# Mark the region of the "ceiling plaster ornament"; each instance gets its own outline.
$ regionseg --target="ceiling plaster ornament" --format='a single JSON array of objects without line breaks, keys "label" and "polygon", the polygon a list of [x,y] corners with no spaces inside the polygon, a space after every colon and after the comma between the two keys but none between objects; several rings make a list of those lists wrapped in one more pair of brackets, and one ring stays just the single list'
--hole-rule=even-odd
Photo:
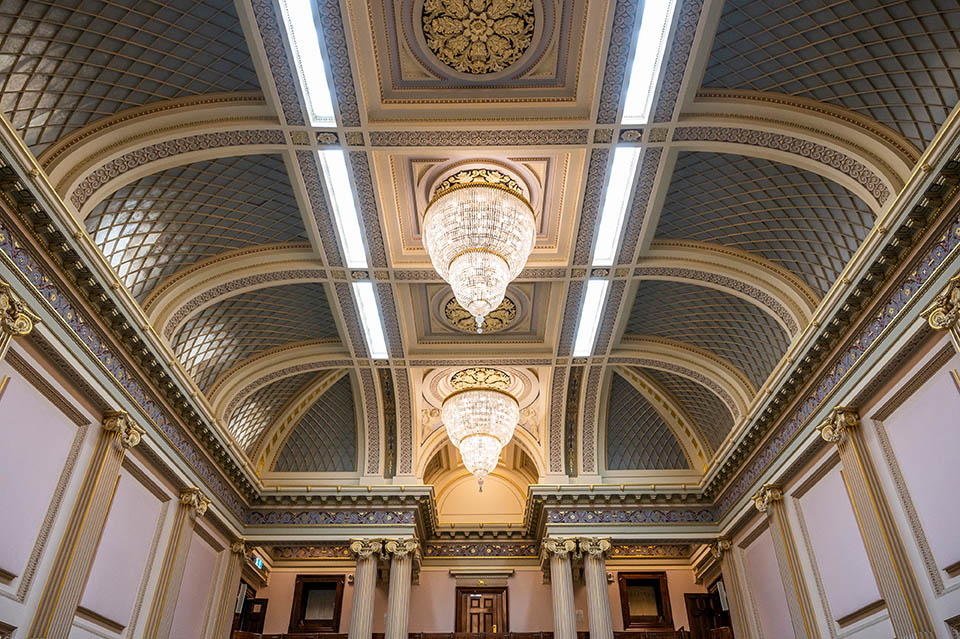
[{"label": "ceiling plaster ornament", "polygon": [[535,27],[535,12],[532,0],[425,0],[422,11],[422,28],[427,45],[440,61],[457,71],[477,75],[499,72],[511,66],[527,51],[533,39]]},{"label": "ceiling plaster ornament", "polygon": [[[517,319],[517,305],[510,297],[505,297],[499,306],[486,315],[480,328],[485,333],[494,333],[504,330]],[[477,329],[475,318],[465,309],[459,303],[456,298],[452,298],[444,305],[443,312],[446,319],[457,329],[464,332],[473,332]]]},{"label": "ceiling plaster ornament", "polygon": [[492,169],[473,169],[460,171],[444,180],[435,192],[424,213],[423,226],[423,242],[439,275],[450,284],[458,303],[474,316],[478,333],[482,332],[483,318],[503,302],[507,286],[522,270],[533,248],[536,231],[536,216],[518,183],[507,175]]},{"label": "ceiling plaster ornament", "polygon": [[519,420],[519,403],[506,389],[513,383],[508,373],[496,369],[482,368],[461,370],[452,377],[451,384],[456,390],[444,400],[441,410],[442,422],[451,441],[460,451],[465,467],[478,478],[478,482],[481,492],[484,478],[496,467],[501,451],[511,441]]}]

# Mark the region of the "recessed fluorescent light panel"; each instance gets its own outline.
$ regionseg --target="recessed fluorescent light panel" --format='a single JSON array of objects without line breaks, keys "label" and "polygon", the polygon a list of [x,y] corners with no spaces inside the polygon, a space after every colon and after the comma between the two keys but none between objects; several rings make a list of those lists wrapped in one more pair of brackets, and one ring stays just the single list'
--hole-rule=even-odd
[{"label": "recessed fluorescent light panel", "polygon": [[289,41],[294,54],[295,64],[306,101],[312,125],[323,127],[336,126],[336,119],[328,81],[319,28],[319,22],[314,14],[313,0],[281,0],[280,5]]},{"label": "recessed fluorescent light panel", "polygon": [[318,152],[323,175],[330,197],[339,236],[348,268],[367,268],[367,261],[362,230],[343,151],[338,149],[327,149]]},{"label": "recessed fluorescent light panel", "polygon": [[605,279],[590,279],[587,283],[586,292],[580,314],[573,352],[573,357],[586,357],[592,353],[607,291],[609,281]]},{"label": "recessed fluorescent light panel", "polygon": [[633,62],[630,73],[622,120],[623,124],[645,124],[648,120],[656,85],[675,6],[677,0],[645,0],[640,27],[638,31]]},{"label": "recessed fluorescent light panel", "polygon": [[626,210],[636,169],[643,150],[639,147],[616,147],[600,218],[593,257],[593,266],[609,266],[614,263]]},{"label": "recessed fluorescent light panel", "polygon": [[388,355],[383,327],[372,281],[357,281],[352,283],[353,291],[360,315],[366,342],[371,359],[386,359]]}]

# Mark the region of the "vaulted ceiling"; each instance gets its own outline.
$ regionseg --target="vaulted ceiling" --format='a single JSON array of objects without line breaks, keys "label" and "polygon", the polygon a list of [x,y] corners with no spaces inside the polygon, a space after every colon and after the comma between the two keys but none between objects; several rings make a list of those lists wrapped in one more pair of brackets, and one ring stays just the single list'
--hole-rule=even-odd
[{"label": "vaulted ceiling", "polygon": [[[622,124],[621,115],[640,12],[636,0],[601,2],[539,0],[510,6],[517,34],[503,48],[469,60],[439,41],[431,20],[456,15],[458,3],[403,0],[314,2],[336,117],[335,126],[313,127],[280,6],[275,0],[49,0],[3,3],[0,13],[0,108],[145,318],[240,458],[266,482],[294,472],[316,483],[354,481],[369,475],[411,483],[454,470],[437,411],[451,373],[471,364],[509,369],[523,410],[515,457],[505,472],[525,482],[566,474],[606,479],[630,474],[693,484],[725,455],[789,351],[904,183],[960,96],[960,7],[947,0],[904,0],[879,3],[766,0],[678,0],[646,125]],[[422,247],[419,218],[435,175],[473,159],[504,166],[526,182],[540,221],[533,255],[482,335],[474,334]],[[591,255],[615,149],[620,146],[642,151],[630,179],[622,236],[612,266],[591,267]],[[351,268],[336,217],[331,169],[317,153],[342,148],[361,226],[367,266]],[[573,357],[573,342],[588,279],[608,281],[598,336],[590,355]],[[372,281],[389,356],[372,360],[351,283]]]}]

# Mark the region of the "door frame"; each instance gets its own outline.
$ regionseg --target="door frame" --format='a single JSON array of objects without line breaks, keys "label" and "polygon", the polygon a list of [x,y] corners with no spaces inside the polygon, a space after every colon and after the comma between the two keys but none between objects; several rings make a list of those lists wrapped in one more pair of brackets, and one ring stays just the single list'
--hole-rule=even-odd
[{"label": "door frame", "polygon": [[502,630],[500,628],[496,634],[509,633],[509,611],[508,586],[480,586],[476,587],[466,586],[457,586],[455,592],[456,603],[455,612],[455,628],[459,623],[463,610],[462,603],[464,599],[460,594],[465,592],[478,593],[502,593],[504,626]]}]

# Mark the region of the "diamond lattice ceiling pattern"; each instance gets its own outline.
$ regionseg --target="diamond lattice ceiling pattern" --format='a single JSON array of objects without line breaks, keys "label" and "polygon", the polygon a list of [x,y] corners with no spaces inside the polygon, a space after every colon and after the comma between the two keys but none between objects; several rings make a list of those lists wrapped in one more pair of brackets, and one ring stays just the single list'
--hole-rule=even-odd
[{"label": "diamond lattice ceiling pattern", "polygon": [[[471,2],[489,19],[484,47],[457,2],[314,2],[335,126],[311,127],[297,52],[274,0],[233,1],[11,0],[0,6],[0,108],[29,148],[56,175],[59,194],[119,279],[133,325],[156,321],[157,359],[182,369],[183,391],[206,404],[234,465],[247,469],[264,460],[252,482],[293,472],[304,487],[350,480],[419,482],[444,443],[426,381],[440,369],[507,365],[529,380],[513,445],[531,462],[518,480],[568,473],[598,481],[670,470],[701,477],[724,458],[775,370],[902,185],[960,95],[960,8],[946,0],[895,1],[886,3],[728,0],[720,4],[678,0],[645,125],[621,124],[625,103],[641,3],[538,0],[520,3]],[[525,268],[506,291],[513,309],[481,336],[464,332],[420,238],[427,186],[449,173],[480,165],[519,175],[538,215],[537,239]],[[640,370],[664,401],[651,401],[613,367]],[[596,263],[594,247],[613,237],[612,263]],[[594,310],[596,322],[583,347],[576,337]],[[323,376],[346,370],[336,383],[320,385]],[[682,420],[691,433],[673,432]]]}]

